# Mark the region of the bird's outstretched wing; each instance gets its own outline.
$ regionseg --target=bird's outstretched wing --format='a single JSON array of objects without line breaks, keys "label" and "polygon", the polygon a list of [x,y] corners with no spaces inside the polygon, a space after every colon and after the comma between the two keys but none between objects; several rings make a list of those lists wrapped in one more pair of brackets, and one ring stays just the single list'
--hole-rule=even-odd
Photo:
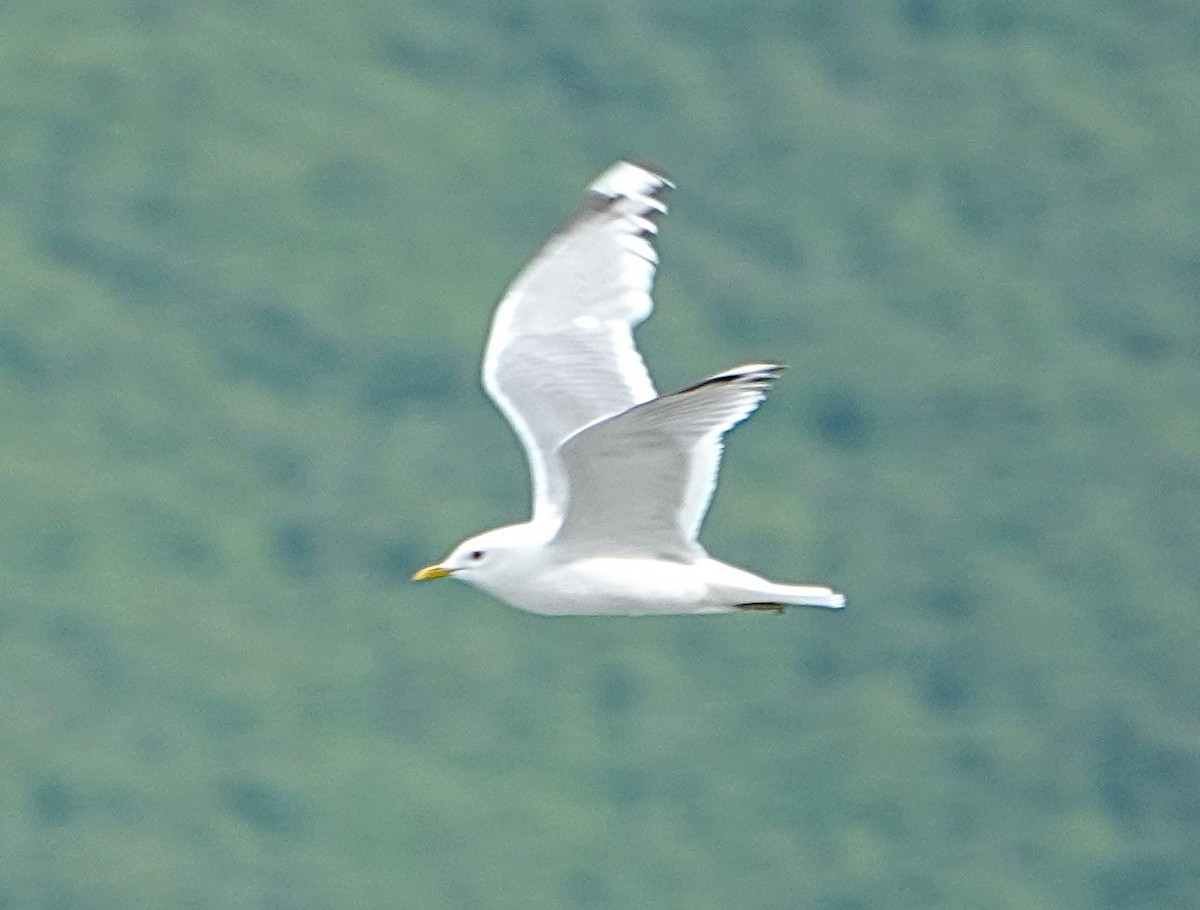
[{"label": "bird's outstretched wing", "polygon": [[754,411],[783,367],[773,364],[751,364],[729,370],[681,391],[652,400],[579,431],[561,446],[561,458],[568,484],[568,506],[555,543],[581,554],[636,555],[689,561],[705,554],[695,539],[712,496],[720,460],[723,434]]},{"label": "bird's outstretched wing", "polygon": [[660,196],[673,185],[662,175],[632,163],[618,162],[592,182],[587,203],[558,233],[554,234],[511,285],[496,311],[483,362],[483,386],[511,423],[525,448],[533,480],[533,520],[560,521],[565,507],[565,480],[557,449],[562,442],[583,427],[655,398],[655,391],[630,332],[652,312],[650,293],[658,260],[652,241],[657,229],[655,218],[667,212]]}]

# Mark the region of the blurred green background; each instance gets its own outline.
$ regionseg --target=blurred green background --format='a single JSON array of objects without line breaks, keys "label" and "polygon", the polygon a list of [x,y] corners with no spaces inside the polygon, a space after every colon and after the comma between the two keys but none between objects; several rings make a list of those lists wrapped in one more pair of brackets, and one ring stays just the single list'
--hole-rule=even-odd
[{"label": "blurred green background", "polygon": [[[768,0],[762,3],[302,0],[6,0],[0,13],[0,908],[132,908],[986,908],[1194,908],[1200,874],[1200,9],[1196,3],[1020,0]],[[638,336],[660,389],[676,388],[738,362],[774,357],[793,365],[758,416],[735,432],[704,540],[715,554],[782,579],[830,581],[850,595],[847,613],[656,619],[546,619],[515,612],[460,584],[410,585],[409,574],[471,532],[526,516],[528,481],[518,445],[477,385],[478,356],[498,294],[599,170],[626,154],[661,165],[679,182],[662,236],[658,312]]]}]

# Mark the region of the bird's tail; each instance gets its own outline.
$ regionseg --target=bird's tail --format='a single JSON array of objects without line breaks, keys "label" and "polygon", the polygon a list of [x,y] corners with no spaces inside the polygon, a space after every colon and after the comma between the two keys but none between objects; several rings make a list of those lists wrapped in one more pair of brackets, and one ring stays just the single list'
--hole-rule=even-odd
[{"label": "bird's tail", "polygon": [[770,599],[782,605],[804,606],[838,610],[845,608],[845,598],[843,594],[827,587],[811,585],[793,585],[775,584],[771,593]]},{"label": "bird's tail", "polygon": [[777,583],[713,559],[706,559],[700,563],[713,602],[734,609],[772,611],[781,612],[783,607],[793,605],[839,610],[845,607],[845,599],[842,594],[828,587],[817,585],[798,585]]}]

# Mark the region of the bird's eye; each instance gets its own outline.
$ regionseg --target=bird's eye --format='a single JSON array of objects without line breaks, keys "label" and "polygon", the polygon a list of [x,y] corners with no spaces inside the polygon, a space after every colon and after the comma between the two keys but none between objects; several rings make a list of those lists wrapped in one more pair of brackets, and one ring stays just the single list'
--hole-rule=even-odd
[{"label": "bird's eye", "polygon": [[484,556],[484,552],[480,550],[473,550],[469,555],[469,559],[474,562],[480,561]]}]

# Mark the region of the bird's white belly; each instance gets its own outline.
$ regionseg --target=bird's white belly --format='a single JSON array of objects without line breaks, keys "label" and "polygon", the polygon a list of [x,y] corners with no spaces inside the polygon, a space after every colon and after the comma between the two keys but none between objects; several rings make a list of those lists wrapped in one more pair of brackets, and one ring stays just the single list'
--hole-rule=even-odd
[{"label": "bird's white belly", "polygon": [[635,615],[714,612],[724,612],[729,608],[705,603],[709,587],[696,566],[650,559],[612,558],[589,558],[545,569],[527,578],[519,591],[498,593],[515,606],[533,612],[550,615],[611,614]]}]

